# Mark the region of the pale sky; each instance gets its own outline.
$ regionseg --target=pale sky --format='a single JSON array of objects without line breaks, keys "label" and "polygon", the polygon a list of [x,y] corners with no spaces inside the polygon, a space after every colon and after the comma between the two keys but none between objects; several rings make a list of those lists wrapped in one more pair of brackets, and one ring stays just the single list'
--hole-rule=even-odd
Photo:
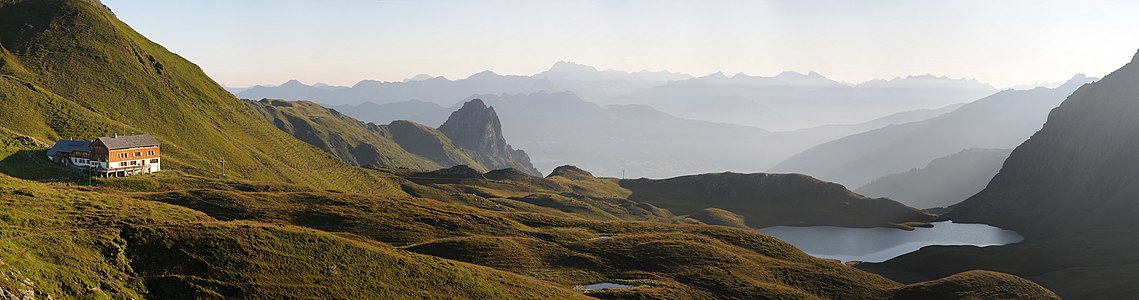
[{"label": "pale sky", "polygon": [[1001,87],[1027,83],[1062,81],[1077,73],[1100,77],[1128,62],[1139,47],[1139,1],[1002,1],[988,0],[922,1],[905,0],[827,1],[550,1],[272,0],[103,0],[121,19],[146,36],[199,65],[218,82],[233,87],[281,83],[291,79],[349,86],[363,79],[397,81],[422,73],[456,79],[489,69],[501,74],[534,74],[547,69],[558,60],[572,61],[605,69],[628,70],[669,70],[699,76],[720,71],[728,74],[773,75],[783,71],[815,71],[838,81],[857,83],[877,78],[927,74],[972,78]]}]

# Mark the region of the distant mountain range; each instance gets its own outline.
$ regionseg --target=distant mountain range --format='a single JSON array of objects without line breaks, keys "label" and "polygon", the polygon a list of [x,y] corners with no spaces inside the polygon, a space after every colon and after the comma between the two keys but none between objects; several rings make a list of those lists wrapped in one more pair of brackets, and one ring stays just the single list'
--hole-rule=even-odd
[{"label": "distant mountain range", "polygon": [[858,123],[903,111],[937,108],[953,104],[973,101],[998,91],[991,86],[972,80],[930,76],[912,76],[887,80],[875,80],[855,85],[837,82],[814,72],[806,74],[785,72],[773,77],[751,76],[743,74],[728,76],[718,73],[702,77],[678,81],[598,101],[605,103],[619,103],[648,105],[679,117],[756,126],[771,130],[790,130],[830,124]]},{"label": "distant mountain range", "polygon": [[858,84],[839,83],[813,71],[808,73],[784,72],[772,77],[752,76],[741,73],[731,76],[718,73],[696,78],[686,74],[664,72],[599,70],[593,67],[567,62],[558,62],[546,71],[529,76],[501,75],[486,70],[463,79],[453,80],[421,74],[400,82],[361,81],[352,87],[306,85],[294,80],[278,86],[255,86],[236,93],[240,98],[308,100],[327,105],[355,105],[370,102],[379,105],[414,100],[438,104],[447,108],[474,94],[518,94],[572,92],[587,101],[602,104],[628,104],[647,105],[672,115],[689,119],[746,125],[782,131],[827,125],[860,123],[898,112],[936,108],[972,101],[996,92],[992,86],[973,80],[948,78],[929,75],[900,77],[888,80],[874,80]]},{"label": "distant mountain range", "polygon": [[871,197],[886,197],[912,207],[923,209],[930,208],[947,207],[958,203],[982,190],[997,172],[1012,150],[1005,149],[967,149],[960,152],[934,160],[922,168],[885,176],[855,190],[857,193]]},{"label": "distant mountain range", "polygon": [[819,145],[795,155],[771,169],[776,172],[792,172],[808,174],[824,180],[837,182],[847,186],[858,187],[884,176],[924,166],[934,159],[972,148],[1011,148],[1025,140],[1043,124],[1050,110],[1057,106],[1068,95],[1078,87],[1095,79],[1078,75],[1056,89],[1040,88],[1029,90],[1006,90],[965,105],[951,112],[926,120],[890,126],[853,135]]},{"label": "distant mountain range", "polygon": [[1139,159],[1139,71],[1139,52],[1129,63],[1097,82],[1079,86],[1065,101],[1050,113],[1044,126],[1013,151],[1001,169],[982,191],[955,206],[943,217],[957,222],[986,223],[1017,231],[1026,237],[1025,242],[999,247],[928,247],[881,264],[868,264],[858,266],[904,281],[912,282],[970,269],[983,269],[1018,274],[1050,288],[1066,299],[1128,299],[1139,295],[1139,247]]},{"label": "distant mountain range", "polygon": [[[771,132],[755,127],[682,119],[641,105],[601,105],[585,101],[570,92],[517,95],[476,95],[496,108],[502,120],[503,132],[513,144],[527,150],[538,169],[547,170],[566,164],[574,164],[606,176],[621,176],[623,170],[628,177],[666,178],[688,174],[733,170],[741,172],[760,172],[791,155],[809,147],[848,135],[891,125],[928,119],[955,110],[960,104],[935,109],[904,112],[863,123],[847,125],[832,125],[787,132]],[[436,104],[413,100],[395,103],[329,106],[339,111],[364,121],[380,124],[405,119],[432,126],[439,126],[456,107],[443,107]]]},{"label": "distant mountain range", "polygon": [[356,104],[367,102],[381,104],[417,100],[449,106],[473,94],[516,94],[542,92],[573,91],[588,98],[630,93],[636,90],[664,84],[669,81],[688,79],[691,75],[667,72],[627,72],[611,70],[600,71],[593,67],[567,62],[557,62],[549,70],[530,76],[499,75],[491,71],[480,72],[463,79],[454,80],[422,74],[400,82],[361,81],[351,87],[342,87],[306,85],[294,80],[275,86],[261,85],[242,90],[235,95],[248,99],[259,99],[263,98],[309,100],[329,105]]}]

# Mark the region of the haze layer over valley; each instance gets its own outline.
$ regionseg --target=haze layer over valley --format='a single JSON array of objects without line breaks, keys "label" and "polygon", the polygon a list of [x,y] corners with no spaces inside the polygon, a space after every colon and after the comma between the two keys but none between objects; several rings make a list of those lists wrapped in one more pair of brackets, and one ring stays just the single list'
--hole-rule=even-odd
[{"label": "haze layer over valley", "polygon": [[1139,39],[1127,29],[1139,27],[1139,4],[1114,3],[862,1],[807,4],[789,1],[335,1],[0,0],[0,299],[583,299],[1132,299],[1139,294],[1139,109]]},{"label": "haze layer over valley", "polygon": [[[307,85],[294,80],[279,86],[257,86],[237,93],[238,97],[311,100],[367,122],[379,124],[405,119],[436,127],[463,101],[478,98],[496,107],[503,121],[503,134],[521,149],[527,149],[538,170],[547,171],[564,164],[575,164],[607,176],[663,178],[694,173],[723,171],[764,172],[786,159],[813,146],[839,138],[891,125],[920,121],[939,116],[997,91],[993,87],[976,81],[924,75],[872,81],[854,85],[836,82],[816,73],[801,74],[788,71],[772,77],[715,74],[699,77],[667,72],[629,72],[606,70],[560,61],[549,70],[530,76],[506,76],[487,71],[456,80],[424,75],[398,82],[363,81],[351,87]],[[966,148],[934,149],[935,154],[957,152]],[[939,155],[906,166],[920,167]],[[775,131],[763,126],[802,129]]]}]

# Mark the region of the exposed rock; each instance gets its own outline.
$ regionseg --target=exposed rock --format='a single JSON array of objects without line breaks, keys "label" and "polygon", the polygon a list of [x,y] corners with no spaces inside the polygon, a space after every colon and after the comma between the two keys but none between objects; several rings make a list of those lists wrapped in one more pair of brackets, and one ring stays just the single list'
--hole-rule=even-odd
[{"label": "exposed rock", "polygon": [[492,107],[488,107],[478,98],[465,103],[460,109],[451,114],[447,121],[437,129],[448,137],[459,147],[474,152],[478,161],[491,169],[508,168],[514,168],[536,176],[541,174],[531,163],[529,157],[523,150],[515,150],[508,144],[503,136],[499,117]]}]

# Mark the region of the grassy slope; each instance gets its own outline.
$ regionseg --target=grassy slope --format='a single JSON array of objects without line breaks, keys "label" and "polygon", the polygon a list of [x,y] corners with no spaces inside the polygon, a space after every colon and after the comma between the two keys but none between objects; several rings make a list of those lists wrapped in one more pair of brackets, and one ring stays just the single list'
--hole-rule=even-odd
[{"label": "grassy slope", "polygon": [[744,217],[726,210],[715,208],[706,208],[689,215],[688,217],[709,225],[716,225],[733,227],[747,229],[751,229],[747,225]]},{"label": "grassy slope", "polygon": [[[0,1],[0,74],[5,75],[0,106],[5,115],[28,111],[33,117],[1,120],[0,171],[36,181],[0,176],[0,290],[56,298],[434,298],[577,298],[569,286],[607,280],[637,283],[638,288],[588,293],[600,297],[710,298],[824,298],[875,299],[893,297],[901,284],[830,261],[812,258],[783,242],[748,230],[657,222],[599,220],[607,214],[619,217],[621,210],[568,210],[521,196],[518,183],[427,185],[389,177],[391,173],[353,168],[267,125],[242,103],[228,95],[190,63],[146,40],[90,1]],[[94,181],[96,186],[81,186],[62,171],[55,176],[44,172],[43,149],[14,142],[14,131],[42,139],[111,133],[120,129],[152,133],[164,142],[171,171],[155,176]],[[479,199],[463,200],[456,194],[469,189],[484,189],[489,193],[505,193],[491,199],[550,212],[493,211],[480,208]],[[585,196],[626,193],[612,180],[554,178]],[[224,156],[229,163],[230,180],[213,179],[211,158]],[[405,189],[430,191],[444,201],[403,197],[395,182]],[[1023,289],[1022,283],[995,282],[983,289]],[[327,189],[386,193],[395,196],[336,192]],[[440,259],[407,251],[431,253]],[[493,269],[456,261],[485,264]]]},{"label": "grassy slope", "polygon": [[[396,172],[410,180],[401,184],[406,192],[415,196],[439,199],[489,210],[509,212],[529,212],[568,217],[575,217],[596,220],[615,220],[652,221],[672,223],[689,221],[677,217],[667,210],[648,204],[634,202],[622,197],[615,197],[608,193],[590,192],[576,187],[594,184],[597,178],[586,178],[568,179],[564,177],[555,176],[550,179],[533,176],[511,169],[504,169],[487,173],[483,176],[468,178],[444,178],[430,177],[432,173]],[[511,173],[504,177],[496,176],[501,173]]]},{"label": "grassy slope", "polygon": [[[746,230],[710,226],[641,222],[588,220],[586,216],[484,210],[459,201],[330,192],[307,186],[262,182],[226,181],[167,173],[155,176],[99,180],[94,187],[79,187],[70,182],[41,183],[0,176],[0,226],[13,240],[0,240],[0,257],[6,264],[1,266],[0,288],[11,291],[30,290],[55,297],[188,297],[305,298],[328,296],[340,298],[569,298],[582,295],[568,289],[573,286],[605,281],[633,283],[636,289],[586,293],[601,298],[647,297],[652,298],[769,297],[875,299],[889,298],[903,285],[829,261],[812,258],[781,241]],[[6,164],[43,157],[22,158],[17,154],[36,147],[10,142],[14,135],[4,134]],[[502,180],[471,184],[498,192],[521,191],[519,183]],[[1024,289],[999,282],[984,289]],[[455,260],[492,267],[498,270],[460,263]],[[412,254],[407,251],[437,256],[441,259]]]},{"label": "grassy slope", "polygon": [[[394,245],[415,252],[483,265],[556,283],[566,287],[605,281],[634,282],[638,287],[631,291],[589,294],[602,297],[634,294],[638,297],[668,296],[683,298],[723,297],[732,298],[815,298],[878,299],[890,297],[903,286],[834,262],[813,258],[776,239],[747,230],[719,227],[651,222],[601,221],[536,213],[512,212],[495,212],[420,198],[400,198],[324,192],[264,192],[188,190],[173,192],[134,192],[133,197],[175,204],[202,211],[218,219],[309,227],[329,232],[337,232]],[[983,294],[1009,290],[1027,290],[1044,296],[1050,293],[1034,285],[996,281],[960,291]]]},{"label": "grassy slope", "polygon": [[488,167],[476,159],[476,155],[465,149],[459,147],[445,135],[437,130],[424,125],[409,121],[394,121],[386,125],[369,125],[369,129],[397,143],[404,149],[415,154],[433,161],[440,165],[448,166],[465,165],[481,171],[489,171]]},{"label": "grassy slope", "polygon": [[273,128],[209,78],[196,66],[143,37],[118,20],[105,8],[87,1],[7,1],[0,1],[0,88],[1,127],[48,141],[64,138],[88,139],[98,136],[136,132],[154,134],[163,144],[165,167],[200,175],[219,176],[221,157],[227,160],[227,175],[254,180],[281,180],[316,184],[329,188],[396,192],[391,184],[360,169],[351,168],[332,157]]},{"label": "grassy slope", "polygon": [[[430,299],[471,298],[575,298],[581,295],[567,288],[506,272],[415,254],[381,243],[288,225],[219,219],[189,208],[124,196],[123,188],[144,190],[149,186],[137,184],[138,178],[103,181],[99,187],[79,187],[69,183],[41,183],[0,175],[0,289],[21,295],[25,292],[38,298],[140,298],[236,297],[266,299],[298,298],[347,299],[374,298]],[[154,187],[162,189],[199,186],[230,191],[246,190],[278,193],[316,190],[304,187],[261,183],[221,182],[184,177],[170,185]],[[0,132],[0,156],[9,157],[19,151],[36,148],[12,143],[13,135]]]},{"label": "grassy slope", "polygon": [[286,132],[303,141],[335,155],[345,161],[355,165],[374,165],[384,167],[404,167],[418,169],[437,169],[441,165],[406,151],[395,142],[375,132],[369,131],[366,124],[311,102],[301,101],[263,100],[259,101],[243,100],[246,105],[261,115],[263,119],[273,124],[279,129]]}]

